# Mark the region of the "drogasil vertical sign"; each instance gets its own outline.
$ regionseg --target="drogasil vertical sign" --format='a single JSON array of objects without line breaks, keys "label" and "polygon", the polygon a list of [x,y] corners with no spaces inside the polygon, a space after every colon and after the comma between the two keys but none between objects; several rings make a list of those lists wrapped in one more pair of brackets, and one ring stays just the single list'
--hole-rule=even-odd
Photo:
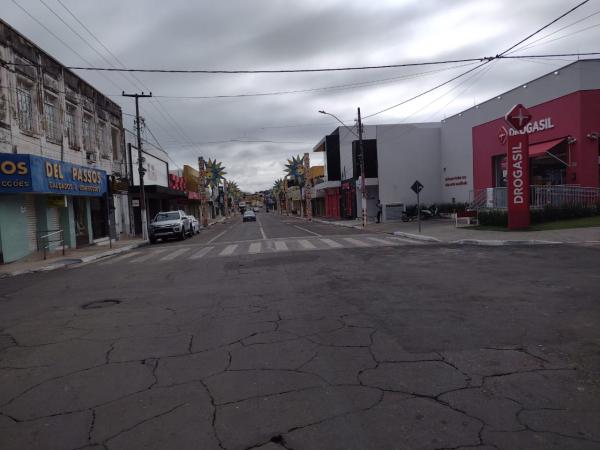
[{"label": "drogasil vertical sign", "polygon": [[[507,153],[508,226],[509,229],[519,229],[528,228],[530,224],[529,197],[529,149],[528,134],[519,132],[524,129],[531,120],[531,114],[523,105],[519,104],[515,106],[506,114],[505,119],[512,128],[506,137]],[[517,133],[511,133],[511,131],[516,129]]]}]

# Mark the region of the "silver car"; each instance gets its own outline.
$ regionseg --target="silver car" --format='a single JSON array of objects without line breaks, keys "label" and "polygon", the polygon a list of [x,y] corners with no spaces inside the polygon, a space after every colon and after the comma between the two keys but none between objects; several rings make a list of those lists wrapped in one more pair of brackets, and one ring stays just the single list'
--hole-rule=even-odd
[{"label": "silver car", "polygon": [[175,238],[180,240],[184,240],[187,234],[191,234],[191,222],[185,212],[179,210],[175,211],[159,212],[152,221],[149,226],[149,238],[151,243],[155,243],[159,239]]},{"label": "silver car", "polygon": [[198,220],[195,216],[192,215],[188,216],[190,220],[191,230],[192,235],[201,233],[200,232],[199,222]]}]

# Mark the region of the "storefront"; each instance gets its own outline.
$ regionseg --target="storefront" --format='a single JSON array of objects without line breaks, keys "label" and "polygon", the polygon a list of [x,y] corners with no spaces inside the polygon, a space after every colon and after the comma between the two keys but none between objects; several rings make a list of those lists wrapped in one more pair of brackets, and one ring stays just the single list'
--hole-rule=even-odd
[{"label": "storefront", "polygon": [[[587,90],[569,94],[541,104],[527,106],[533,116],[531,121],[524,131],[529,135],[530,178],[532,185],[576,185],[586,187],[599,187],[600,167],[600,148],[597,134],[593,134],[600,123],[600,90]],[[509,134],[516,132],[508,127],[503,117],[499,117],[495,120],[473,127],[473,167],[475,191],[486,188],[506,186],[506,140]]]},{"label": "storefront", "polygon": [[94,240],[108,235],[109,225],[107,186],[107,175],[104,171],[28,154],[4,154],[0,155],[0,261],[4,263],[15,261],[37,250],[39,246],[40,236],[61,230],[66,246],[73,247],[91,244]]},{"label": "storefront", "polygon": [[344,219],[354,219],[357,217],[356,206],[356,179],[348,179],[341,182],[341,200],[340,204],[341,208],[341,217]]}]

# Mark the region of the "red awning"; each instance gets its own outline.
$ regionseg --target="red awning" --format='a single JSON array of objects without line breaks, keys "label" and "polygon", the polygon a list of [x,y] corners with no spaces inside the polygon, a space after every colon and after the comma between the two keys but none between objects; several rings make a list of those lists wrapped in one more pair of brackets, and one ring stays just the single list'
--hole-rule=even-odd
[{"label": "red awning", "polygon": [[529,146],[529,157],[536,157],[543,156],[546,152],[550,150],[564,141],[565,141],[565,138],[561,138],[554,140],[532,145]]}]

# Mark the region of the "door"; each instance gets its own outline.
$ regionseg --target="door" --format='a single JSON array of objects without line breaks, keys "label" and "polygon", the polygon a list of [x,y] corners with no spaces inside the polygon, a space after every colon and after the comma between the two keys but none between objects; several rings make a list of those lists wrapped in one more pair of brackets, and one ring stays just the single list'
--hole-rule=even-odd
[{"label": "door", "polygon": [[90,244],[89,240],[89,236],[87,224],[87,212],[85,199],[80,197],[73,197],[73,205],[75,221],[76,239],[76,247],[79,248],[86,245]]},{"label": "door", "polygon": [[[48,230],[46,234],[55,233],[61,229],[60,224],[60,213],[59,208],[55,207],[50,207],[47,209],[48,225]],[[48,246],[48,250],[52,251],[61,245],[60,240],[60,233],[50,235],[47,240]]]}]

